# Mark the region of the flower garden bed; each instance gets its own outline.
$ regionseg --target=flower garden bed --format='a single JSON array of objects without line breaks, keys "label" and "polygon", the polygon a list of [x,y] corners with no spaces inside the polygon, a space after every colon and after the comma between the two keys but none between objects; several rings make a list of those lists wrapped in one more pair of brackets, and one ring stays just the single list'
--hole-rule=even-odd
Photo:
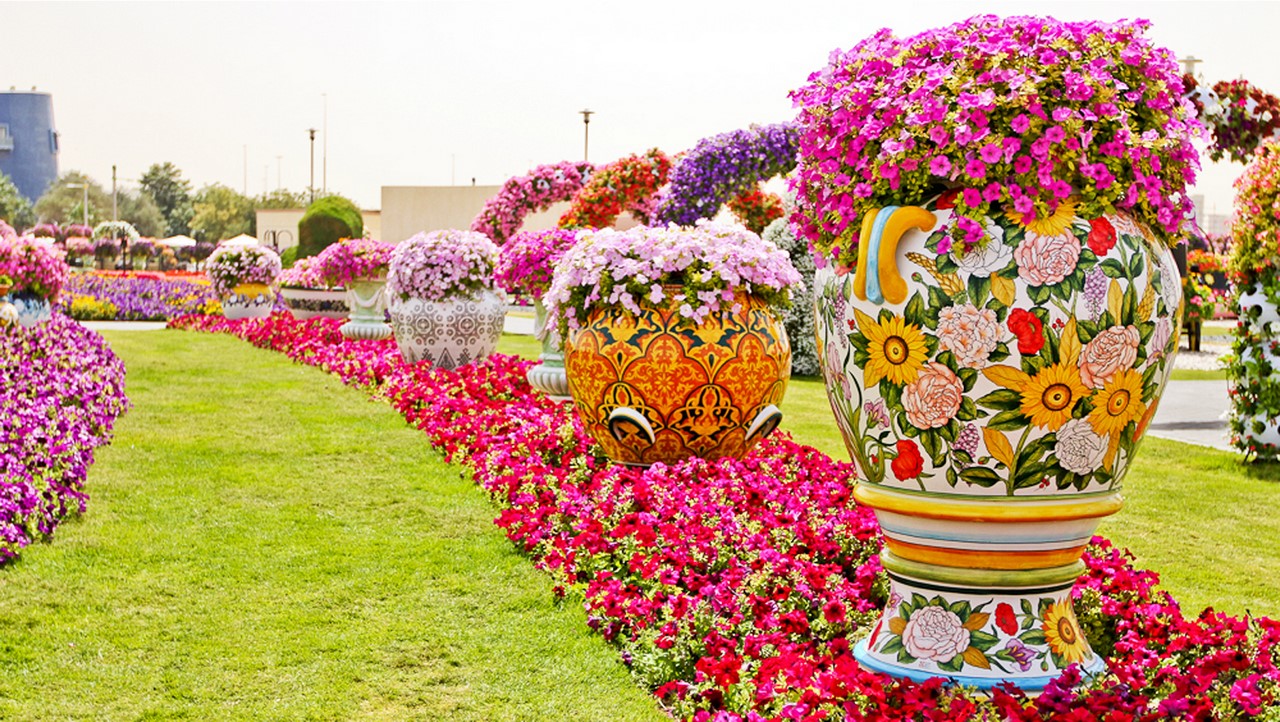
[{"label": "flower garden bed", "polygon": [[198,279],[168,278],[161,274],[112,274],[96,273],[72,273],[61,295],[60,304],[64,311],[77,320],[115,320],[142,321],[163,320],[184,315],[221,313],[221,306],[207,280],[201,275]]},{"label": "flower garden bed", "polygon": [[[1168,594],[1156,589],[1157,575],[1133,568],[1129,555],[1097,537],[1084,558],[1088,570],[1075,588],[1076,607],[1093,648],[1108,657],[1110,673],[1083,683],[1071,671],[1033,701],[1010,689],[980,697],[960,688],[893,680],[857,667],[849,648],[874,622],[887,586],[878,562],[879,536],[872,513],[851,503],[852,468],[781,437],[768,440],[741,461],[689,462],[640,470],[603,463],[575,418],[530,389],[523,377],[529,362],[502,355],[452,371],[402,363],[393,341],[346,341],[331,319],[300,322],[278,315],[251,322],[189,316],[170,323],[175,327],[229,333],[327,371],[390,402],[449,459],[465,466],[501,507],[496,523],[555,580],[556,593],[583,598],[592,627],[616,645],[635,675],[679,718],[699,720],[832,719],[1248,719],[1276,702],[1275,642],[1280,641],[1280,625],[1267,618],[1241,618],[1210,612],[1188,619]],[[1028,610],[995,609],[996,623],[1055,638]]]},{"label": "flower garden bed", "polygon": [[0,566],[16,557],[21,549],[36,540],[50,536],[62,520],[72,513],[83,512],[88,498],[83,486],[89,466],[93,463],[95,448],[108,442],[115,419],[130,405],[124,391],[125,368],[99,335],[63,315],[56,313],[50,321],[30,329],[0,329]]}]

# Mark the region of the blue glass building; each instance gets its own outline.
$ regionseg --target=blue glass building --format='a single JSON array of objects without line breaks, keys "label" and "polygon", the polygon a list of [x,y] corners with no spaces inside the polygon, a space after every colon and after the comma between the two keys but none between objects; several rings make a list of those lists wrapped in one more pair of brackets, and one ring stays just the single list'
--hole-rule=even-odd
[{"label": "blue glass building", "polygon": [[0,92],[0,171],[11,178],[23,196],[35,202],[58,177],[57,157],[59,146],[58,134],[54,126],[51,94],[46,93],[16,91]]}]

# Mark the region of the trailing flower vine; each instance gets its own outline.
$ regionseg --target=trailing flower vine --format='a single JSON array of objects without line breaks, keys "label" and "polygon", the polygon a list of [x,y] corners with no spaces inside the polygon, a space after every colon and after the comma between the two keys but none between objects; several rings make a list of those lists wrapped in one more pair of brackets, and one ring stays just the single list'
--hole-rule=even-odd
[{"label": "trailing flower vine", "polygon": [[[724,203],[756,189],[761,182],[790,173],[797,164],[798,126],[788,122],[740,129],[702,139],[677,162],[671,173],[671,184],[661,201],[656,216],[656,222],[692,225],[698,220],[714,217]],[[751,230],[758,233],[768,221]]]},{"label": "trailing flower vine", "polygon": [[501,245],[520,228],[527,214],[545,210],[555,203],[572,200],[581,189],[596,167],[591,162],[566,162],[537,166],[526,174],[508,179],[497,194],[488,200],[471,225],[471,230],[486,234],[497,244]]}]

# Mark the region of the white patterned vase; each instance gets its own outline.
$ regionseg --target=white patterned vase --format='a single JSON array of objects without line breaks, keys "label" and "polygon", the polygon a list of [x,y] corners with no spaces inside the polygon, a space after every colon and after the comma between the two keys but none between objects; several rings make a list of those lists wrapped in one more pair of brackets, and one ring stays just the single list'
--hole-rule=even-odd
[{"label": "white patterned vase", "polygon": [[455,296],[442,301],[431,301],[415,298],[393,300],[390,313],[397,343],[404,359],[411,363],[426,360],[439,368],[452,369],[485,358],[494,352],[504,327],[506,308],[505,298],[491,290],[486,289],[471,296]]},{"label": "white patterned vase", "polygon": [[347,339],[366,340],[378,340],[392,337],[392,329],[386,322],[386,280],[384,276],[380,278],[355,280],[349,283],[346,292],[346,299],[350,312],[349,321],[341,326],[339,330]]},{"label": "white patterned vase", "polygon": [[889,603],[871,635],[856,646],[855,657],[867,668],[918,681],[937,676],[985,690],[1007,682],[1029,691],[1039,690],[1073,663],[1089,674],[1105,668],[1077,623],[1069,592],[1083,568],[1081,556],[1100,520],[1121,508],[1120,487],[1173,368],[1181,316],[1181,282],[1171,251],[1125,213],[1088,219],[1077,216],[1075,203],[1065,203],[1053,217],[1027,225],[1003,215],[988,218],[989,245],[964,255],[954,253],[945,231],[953,219],[945,196],[920,206],[882,209],[863,226],[856,272],[823,267],[815,277],[819,352],[832,410],[859,472],[855,498],[875,510],[885,541],[882,560],[890,581]]},{"label": "white patterned vase", "polygon": [[273,309],[276,300],[274,291],[270,286],[263,284],[241,284],[234,287],[230,293],[221,300],[224,316],[229,319],[262,318],[268,317]]},{"label": "white patterned vase", "polygon": [[11,294],[9,298],[16,311],[16,320],[22,327],[31,328],[45,323],[52,319],[52,306],[48,299],[25,292],[17,292]]},{"label": "white patterned vase", "polygon": [[541,335],[542,348],[538,364],[531,366],[527,372],[527,379],[531,386],[547,395],[550,399],[560,402],[567,402],[572,400],[569,390],[567,375],[565,369],[563,352],[558,332],[554,327],[546,328],[548,318],[544,304],[539,299],[534,302],[535,316],[535,335]]},{"label": "white patterned vase", "polygon": [[1268,299],[1261,286],[1256,284],[1241,291],[1239,302],[1236,347],[1240,349],[1238,358],[1231,368],[1240,370],[1242,378],[1230,378],[1230,396],[1232,403],[1228,418],[1232,444],[1249,458],[1274,459],[1280,456],[1280,418],[1269,418],[1268,402],[1273,398],[1280,384],[1275,375],[1280,371],[1280,356],[1272,348],[1280,339],[1280,308]]},{"label": "white patterned vase", "polygon": [[342,289],[325,289],[294,287],[284,286],[280,291],[283,302],[295,319],[304,320],[315,317],[320,317],[340,319],[348,317],[349,313],[346,297],[346,291]]}]

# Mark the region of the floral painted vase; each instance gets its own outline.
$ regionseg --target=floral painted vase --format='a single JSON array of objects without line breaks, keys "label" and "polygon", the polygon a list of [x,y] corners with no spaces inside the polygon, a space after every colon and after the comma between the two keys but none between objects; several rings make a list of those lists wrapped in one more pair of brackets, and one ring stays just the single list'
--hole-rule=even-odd
[{"label": "floral painted vase", "polygon": [[52,319],[52,305],[49,300],[31,293],[21,291],[10,294],[9,298],[16,311],[17,321],[22,327],[31,328],[45,323]]},{"label": "floral painted vase", "polygon": [[503,330],[506,311],[505,299],[490,289],[469,296],[457,296],[441,301],[431,301],[415,298],[393,301],[390,310],[391,321],[401,354],[406,361],[414,363],[425,359],[438,368],[453,369],[485,358],[494,352]]},{"label": "floral painted vase", "polygon": [[855,498],[875,510],[886,540],[882,559],[890,581],[890,600],[875,630],[854,651],[865,667],[916,680],[939,676],[983,689],[1009,681],[1025,690],[1038,690],[1073,663],[1092,673],[1105,666],[1086,641],[1071,607],[1070,589],[1083,568],[1080,558],[1100,519],[1121,509],[1120,486],[1173,367],[1181,317],[1181,283],[1172,253],[1125,213],[1084,220],[1070,201],[1050,218],[1026,226],[1003,216],[987,218],[990,244],[963,256],[952,253],[944,229],[951,223],[951,207],[945,195],[920,207],[886,208],[866,225],[857,273],[827,267],[816,276],[819,354],[833,412],[860,473]]},{"label": "floral painted vase", "polygon": [[1276,375],[1280,368],[1280,355],[1275,346],[1280,339],[1280,307],[1270,298],[1278,293],[1274,288],[1269,295],[1262,285],[1255,284],[1241,291],[1238,309],[1238,320],[1228,374],[1231,381],[1229,393],[1232,400],[1229,417],[1232,445],[1246,453],[1247,458],[1274,459],[1280,456],[1280,386]]},{"label": "floral painted vase", "polygon": [[4,298],[0,298],[0,329],[20,325],[20,320],[17,308],[14,304]]},{"label": "floral painted vase", "polygon": [[298,320],[320,317],[340,319],[349,315],[345,290],[320,289],[284,286],[280,290],[282,300],[294,318]]},{"label": "floral painted vase", "polygon": [[270,286],[263,284],[241,284],[234,287],[231,293],[222,299],[222,304],[224,316],[229,319],[264,318],[270,315],[275,303],[275,292]]},{"label": "floral painted vase", "polygon": [[587,430],[615,462],[632,465],[675,462],[693,456],[709,459],[743,456],[753,444],[774,430],[782,418],[779,408],[790,374],[790,345],[782,325],[772,309],[755,296],[738,293],[735,310],[715,312],[698,325],[681,316],[675,303],[645,308],[637,315],[619,308],[595,308],[582,328],[571,332],[563,350],[569,389],[578,413]]},{"label": "floral painted vase", "polygon": [[541,391],[553,400],[562,402],[571,400],[565,367],[563,351],[558,332],[552,327],[543,332],[547,322],[547,311],[541,300],[535,300],[535,332],[542,336],[542,347],[538,364],[531,366],[527,373],[527,379],[532,387]]},{"label": "floral painted vase", "polygon": [[349,283],[345,295],[350,312],[348,322],[338,328],[343,336],[349,339],[366,340],[378,340],[391,337],[393,333],[392,329],[386,322],[386,280],[384,276],[379,278],[355,280]]}]

